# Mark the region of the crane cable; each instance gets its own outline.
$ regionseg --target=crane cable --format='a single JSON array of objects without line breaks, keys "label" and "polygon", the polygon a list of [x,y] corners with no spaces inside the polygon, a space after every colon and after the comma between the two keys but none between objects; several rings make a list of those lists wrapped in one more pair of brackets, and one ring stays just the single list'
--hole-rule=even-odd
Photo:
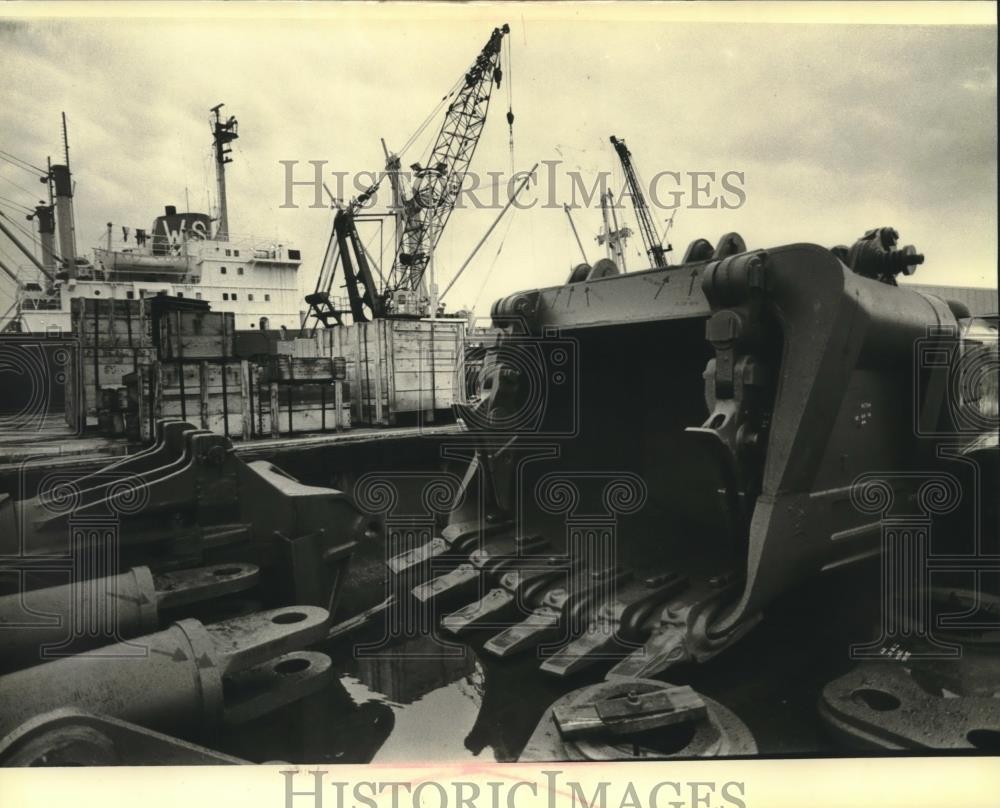
[{"label": "crane cable", "polygon": [[31,191],[26,188],[8,177],[0,173],[0,179],[4,180],[12,185],[22,192],[29,195],[29,196],[33,195]]},{"label": "crane cable", "polygon": [[512,50],[510,37],[507,37],[505,43],[507,51],[507,88],[508,104],[507,119],[509,130],[509,147],[511,167],[511,174],[514,174],[515,159],[514,150],[513,125],[515,117],[512,108]]},{"label": "crane cable", "polygon": [[41,242],[35,235],[33,230],[29,230],[20,224],[19,222],[0,211],[0,217],[4,218],[11,226],[20,232],[20,234],[30,241],[34,247],[42,247]]},{"label": "crane cable", "polygon": [[48,169],[43,169],[25,161],[6,151],[0,149],[0,158],[35,176],[39,173],[47,177],[49,173]]},{"label": "crane cable", "polygon": [[[29,229],[20,224],[20,222],[12,218],[0,210],[0,216],[4,219],[26,239],[30,242],[32,246],[44,254],[46,249],[44,243],[35,233],[33,227]],[[59,262],[64,262],[62,256],[57,252],[54,247],[47,251]]]},{"label": "crane cable", "polygon": [[515,212],[508,221],[506,228],[498,246],[497,250],[492,260],[475,299],[470,309],[474,311],[487,286],[489,280],[494,270],[512,226],[516,215],[516,205]]},{"label": "crane cable", "polygon": [[443,106],[455,93],[464,82],[464,73],[440,100],[412,134],[397,154],[401,156],[410,148],[423,132],[436,117]]},{"label": "crane cable", "polygon": [[14,200],[0,195],[0,204],[5,204],[10,207],[18,209],[18,211],[27,214],[31,214],[34,212],[29,208]]}]

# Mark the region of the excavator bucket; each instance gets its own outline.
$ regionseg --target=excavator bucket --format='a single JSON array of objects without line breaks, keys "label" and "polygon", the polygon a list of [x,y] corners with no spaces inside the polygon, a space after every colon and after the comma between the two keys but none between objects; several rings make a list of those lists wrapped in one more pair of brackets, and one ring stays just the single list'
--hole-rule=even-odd
[{"label": "excavator bucket", "polygon": [[[750,632],[769,602],[809,576],[879,554],[884,510],[871,500],[881,495],[902,503],[924,482],[919,472],[941,468],[935,438],[950,413],[946,367],[915,361],[916,349],[946,349],[955,343],[960,323],[946,301],[896,285],[895,279],[923,260],[912,248],[895,249],[895,231],[885,228],[869,233],[850,250],[797,244],[752,251],[733,233],[714,249],[688,249],[689,263],[517,293],[495,302],[491,319],[502,335],[486,355],[479,399],[459,410],[476,448],[462,500],[443,536],[389,560],[391,571],[421,569],[412,593],[422,602],[441,602],[444,628],[461,636],[484,630],[484,651],[502,657],[529,651],[542,655],[541,669],[561,677],[607,660],[613,677],[650,678],[681,662],[703,662]],[[431,562],[448,558],[447,570]]]}]

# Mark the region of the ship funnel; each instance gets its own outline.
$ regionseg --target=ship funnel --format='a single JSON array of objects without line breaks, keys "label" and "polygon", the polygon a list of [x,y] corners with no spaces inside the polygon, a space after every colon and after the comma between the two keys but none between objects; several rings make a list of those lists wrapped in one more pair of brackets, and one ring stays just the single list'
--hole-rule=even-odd
[{"label": "ship funnel", "polygon": [[56,271],[55,234],[55,213],[53,205],[37,205],[35,209],[34,217],[37,221],[38,225],[42,250],[42,262],[44,267],[51,272]]},{"label": "ship funnel", "polygon": [[177,212],[176,206],[171,205],[167,205],[165,208],[165,216],[175,216]]},{"label": "ship funnel", "polygon": [[58,226],[59,246],[59,252],[70,277],[76,277],[75,227],[73,205],[73,194],[71,174],[68,165],[53,165],[50,170],[55,192],[56,220]]}]

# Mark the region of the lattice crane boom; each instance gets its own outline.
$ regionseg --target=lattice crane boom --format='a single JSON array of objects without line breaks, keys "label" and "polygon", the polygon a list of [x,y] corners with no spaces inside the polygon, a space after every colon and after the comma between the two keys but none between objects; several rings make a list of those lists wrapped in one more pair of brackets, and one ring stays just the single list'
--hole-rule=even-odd
[{"label": "lattice crane boom", "polygon": [[433,252],[455,206],[484,125],[494,87],[499,87],[502,75],[500,64],[502,39],[510,31],[507,24],[493,30],[488,41],[464,77],[464,81],[449,105],[426,166],[416,163],[411,166],[413,173],[412,192],[404,207],[404,223],[399,245],[392,267],[387,274],[384,292],[390,313],[398,315],[421,315],[427,313],[428,301],[425,274]]},{"label": "lattice crane boom", "polygon": [[648,256],[654,267],[660,268],[668,266],[666,254],[670,247],[664,246],[658,233],[651,213],[646,202],[641,186],[631,159],[631,154],[624,141],[619,139],[612,135],[610,141],[617,153],[623,168],[625,178],[634,206],[642,239]]},{"label": "lattice crane boom", "polygon": [[[344,323],[344,315],[350,314],[353,323],[394,316],[426,316],[429,312],[429,300],[424,275],[434,249],[456,203],[484,125],[494,86],[499,87],[502,75],[500,66],[502,38],[510,32],[508,24],[496,29],[453,93],[426,167],[414,163],[410,195],[404,200],[399,158],[386,152],[388,174],[393,191],[393,209],[397,214],[397,244],[393,264],[379,289],[370,268],[371,261],[358,234],[354,218],[379,187],[382,178],[346,205],[335,202],[337,209],[332,230],[314,292],[305,297],[314,328],[321,323],[326,326]],[[344,301],[331,295],[339,266],[347,296]],[[508,125],[512,125],[513,113],[508,111]]]}]

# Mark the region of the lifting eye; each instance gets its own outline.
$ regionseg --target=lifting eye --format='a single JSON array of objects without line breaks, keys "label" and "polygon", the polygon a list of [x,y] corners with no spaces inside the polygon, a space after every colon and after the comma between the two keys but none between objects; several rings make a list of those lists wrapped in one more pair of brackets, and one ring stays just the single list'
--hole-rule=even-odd
[{"label": "lifting eye", "polygon": [[888,712],[897,709],[901,706],[900,700],[890,693],[880,690],[869,688],[864,688],[852,692],[852,698],[856,701],[863,703],[871,709],[880,712]]}]

